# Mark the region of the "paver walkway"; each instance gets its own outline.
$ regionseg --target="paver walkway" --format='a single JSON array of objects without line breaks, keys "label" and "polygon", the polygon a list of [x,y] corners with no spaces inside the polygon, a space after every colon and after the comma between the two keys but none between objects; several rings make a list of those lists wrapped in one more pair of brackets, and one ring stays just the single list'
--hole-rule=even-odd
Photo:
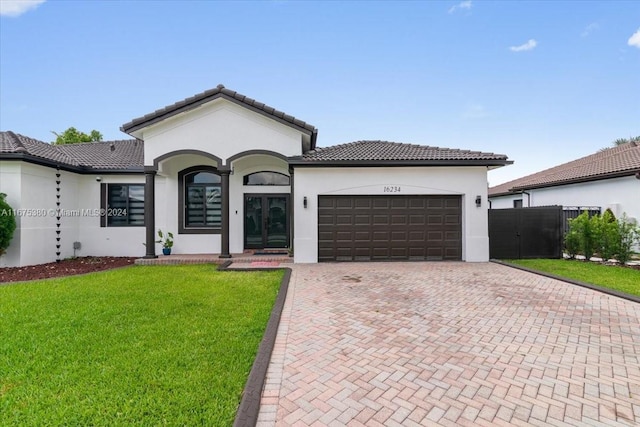
[{"label": "paver walkway", "polygon": [[340,264],[295,265],[261,404],[258,426],[327,426],[510,425],[640,425],[640,304],[492,263],[350,263]]}]

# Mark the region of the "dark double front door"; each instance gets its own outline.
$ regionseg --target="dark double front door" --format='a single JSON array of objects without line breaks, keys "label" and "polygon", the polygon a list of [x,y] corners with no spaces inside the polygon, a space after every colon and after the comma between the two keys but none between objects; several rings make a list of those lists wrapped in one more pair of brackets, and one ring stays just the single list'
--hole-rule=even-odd
[{"label": "dark double front door", "polygon": [[289,194],[246,194],[244,200],[245,223],[244,232],[245,240],[244,238],[245,248],[289,248]]}]

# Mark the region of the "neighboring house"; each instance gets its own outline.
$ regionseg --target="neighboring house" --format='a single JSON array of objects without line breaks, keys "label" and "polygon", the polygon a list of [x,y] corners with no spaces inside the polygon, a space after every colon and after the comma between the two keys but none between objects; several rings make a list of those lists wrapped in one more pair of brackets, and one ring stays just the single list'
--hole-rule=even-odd
[{"label": "neighboring house", "polygon": [[625,212],[628,217],[640,220],[640,145],[631,142],[622,145],[602,150],[588,156],[521,178],[489,188],[489,198],[492,209],[557,205],[581,208],[597,207],[603,211],[609,208],[618,218]]},{"label": "neighboring house", "polygon": [[18,212],[19,225],[7,254],[0,258],[0,266],[20,266],[48,262],[75,255],[156,257],[156,229],[175,233],[174,254],[213,253],[225,258],[250,249],[283,249],[293,252],[295,262],[382,260],[448,260],[485,261],[489,260],[487,220],[487,170],[511,163],[505,155],[380,141],[361,141],[318,149],[316,127],[221,86],[156,111],[123,125],[121,130],[136,139],[120,141],[54,146],[9,132],[0,132],[0,191],[8,194],[7,200]]}]

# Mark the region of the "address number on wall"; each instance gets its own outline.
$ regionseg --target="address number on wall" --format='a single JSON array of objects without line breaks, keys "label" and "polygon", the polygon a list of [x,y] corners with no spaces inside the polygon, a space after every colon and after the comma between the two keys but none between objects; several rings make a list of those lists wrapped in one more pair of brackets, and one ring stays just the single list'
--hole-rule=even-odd
[{"label": "address number on wall", "polygon": [[386,193],[397,193],[401,192],[401,187],[399,186],[384,186],[383,188],[383,192]]}]

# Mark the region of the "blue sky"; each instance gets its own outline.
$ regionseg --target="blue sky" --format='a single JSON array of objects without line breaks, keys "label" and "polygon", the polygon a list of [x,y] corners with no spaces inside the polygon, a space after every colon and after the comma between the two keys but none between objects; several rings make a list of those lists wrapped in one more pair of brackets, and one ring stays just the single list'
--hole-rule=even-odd
[{"label": "blue sky", "polygon": [[318,146],[326,146],[363,139],[378,139],[507,154],[516,164],[489,173],[491,186],[595,152],[618,138],[640,135],[640,1],[549,1],[309,2],[287,1],[236,2],[188,1],[54,1],[17,2],[0,0],[0,128],[46,141],[71,125],[86,132],[97,128],[108,140],[129,138],[118,129],[128,121],[220,84],[313,124],[319,131]]}]

